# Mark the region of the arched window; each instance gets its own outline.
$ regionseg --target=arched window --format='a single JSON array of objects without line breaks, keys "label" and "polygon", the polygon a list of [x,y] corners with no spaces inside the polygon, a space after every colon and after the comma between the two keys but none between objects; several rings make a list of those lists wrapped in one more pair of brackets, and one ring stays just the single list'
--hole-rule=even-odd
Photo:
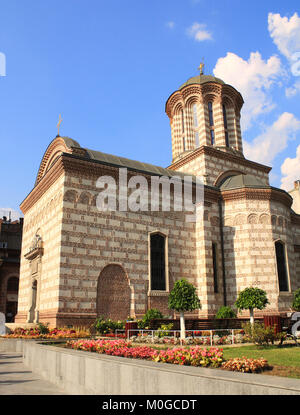
[{"label": "arched window", "polygon": [[185,127],[184,112],[185,111],[181,110],[181,121],[182,129],[183,145],[183,151],[187,150],[186,149],[185,136]]},{"label": "arched window", "polygon": [[212,102],[208,102],[208,110],[209,118],[210,134],[211,144],[214,145],[215,143],[214,125],[213,112],[213,106]]},{"label": "arched window", "polygon": [[281,241],[276,241],[275,243],[276,257],[277,266],[277,270],[279,285],[279,290],[282,291],[287,291],[289,290],[288,285],[288,279],[286,262],[285,247],[284,243]]},{"label": "arched window", "polygon": [[192,108],[193,114],[193,125],[194,135],[195,143],[195,147],[198,148],[200,144],[199,137],[199,126],[198,119],[197,108],[197,104],[193,104]]},{"label": "arched window", "polygon": [[198,119],[197,110],[197,106],[195,103],[193,106],[193,113],[194,127],[198,127]]},{"label": "arched window", "polygon": [[150,265],[151,273],[151,279],[150,283],[151,287],[151,290],[166,290],[166,262],[165,258],[166,244],[166,237],[158,233],[150,234],[150,259],[151,267]]},{"label": "arched window", "polygon": [[227,123],[227,119],[226,108],[224,104],[223,105],[223,116],[224,124],[225,138],[225,142],[227,147],[229,147],[229,139]]}]

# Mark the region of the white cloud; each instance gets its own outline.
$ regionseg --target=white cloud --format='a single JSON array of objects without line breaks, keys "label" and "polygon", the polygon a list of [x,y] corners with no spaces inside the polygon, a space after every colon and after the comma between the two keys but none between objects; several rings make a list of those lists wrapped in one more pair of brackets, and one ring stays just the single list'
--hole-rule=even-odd
[{"label": "white cloud", "polygon": [[288,191],[293,189],[293,182],[300,179],[300,145],[299,145],[296,152],[296,157],[294,158],[289,158],[289,157],[285,159],[281,167],[281,172],[283,176],[281,180],[281,188]]},{"label": "white cloud", "polygon": [[296,139],[296,132],[300,130],[300,121],[292,113],[285,112],[279,116],[279,118],[260,135],[258,136],[250,143],[244,140],[244,152],[246,157],[251,160],[257,161],[257,162],[269,165],[280,152],[286,148],[289,141]]},{"label": "white cloud", "polygon": [[300,80],[297,80],[292,86],[285,89],[285,93],[287,98],[293,97],[294,96],[298,93],[300,92]]},{"label": "white cloud", "polygon": [[278,14],[269,13],[268,18],[268,29],[271,36],[278,49],[287,59],[291,60],[295,52],[300,52],[300,18],[296,11],[293,16],[289,19]]},{"label": "white cloud", "polygon": [[195,40],[200,42],[203,41],[208,40],[212,40],[212,34],[206,29],[206,25],[205,24],[201,24],[197,22],[193,23],[188,29],[187,27],[187,34]]},{"label": "white cloud", "polygon": [[166,24],[166,25],[169,29],[173,29],[175,25],[175,22],[171,21],[168,21]]},{"label": "white cloud", "polygon": [[242,95],[245,101],[242,111],[241,123],[243,131],[251,127],[253,121],[261,114],[266,113],[275,107],[268,92],[273,83],[278,80],[280,76],[284,75],[284,71],[281,65],[280,59],[276,56],[271,56],[267,61],[263,60],[259,52],[252,52],[248,60],[245,60],[234,53],[228,52],[226,56],[218,59],[213,72],[215,76],[221,78],[227,83],[235,87]]},{"label": "white cloud", "polygon": [[0,218],[3,218],[3,216],[6,216],[8,220],[10,216],[11,218],[12,221],[17,220],[21,217],[23,217],[23,215],[22,213],[11,208],[1,208],[0,206]]}]

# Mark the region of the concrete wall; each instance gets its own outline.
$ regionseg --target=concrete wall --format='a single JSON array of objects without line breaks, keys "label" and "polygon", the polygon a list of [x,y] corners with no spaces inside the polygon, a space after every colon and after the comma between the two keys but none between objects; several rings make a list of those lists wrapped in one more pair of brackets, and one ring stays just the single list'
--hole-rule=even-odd
[{"label": "concrete wall", "polygon": [[[218,369],[187,367],[126,358],[109,356],[88,352],[65,349],[53,346],[42,345],[35,341],[9,340],[11,343],[15,342],[18,347],[23,343],[24,364],[33,371],[49,381],[62,388],[69,394],[134,395],[217,395],[229,395],[233,394],[244,395],[271,395],[300,394],[300,380],[255,374],[248,374],[229,372]],[[0,350],[7,349],[7,339],[0,339]]]}]

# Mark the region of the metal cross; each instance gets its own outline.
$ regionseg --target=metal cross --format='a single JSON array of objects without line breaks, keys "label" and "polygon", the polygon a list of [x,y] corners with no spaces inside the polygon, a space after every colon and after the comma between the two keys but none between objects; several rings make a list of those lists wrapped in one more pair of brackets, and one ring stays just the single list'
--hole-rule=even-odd
[{"label": "metal cross", "polygon": [[200,75],[204,74],[203,73],[204,64],[202,61],[197,69],[200,71]]},{"label": "metal cross", "polygon": [[58,133],[57,136],[59,136],[59,133],[60,125],[62,121],[61,114],[59,114],[59,120],[57,124]]}]

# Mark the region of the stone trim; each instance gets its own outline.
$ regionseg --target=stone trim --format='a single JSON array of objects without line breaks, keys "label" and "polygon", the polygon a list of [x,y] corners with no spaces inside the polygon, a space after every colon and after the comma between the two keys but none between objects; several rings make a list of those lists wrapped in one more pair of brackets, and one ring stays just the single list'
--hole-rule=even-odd
[{"label": "stone trim", "polygon": [[21,211],[25,214],[41,197],[51,186],[63,173],[64,169],[63,170],[62,155],[60,155],[56,160],[53,165],[50,169],[41,179],[38,183],[23,201],[20,206]]},{"label": "stone trim", "polygon": [[185,156],[176,162],[172,163],[168,168],[174,170],[176,170],[181,167],[188,163],[202,154],[207,155],[213,156],[220,159],[220,158],[229,161],[238,163],[238,164],[253,168],[266,173],[270,172],[272,168],[246,159],[244,157],[235,155],[227,152],[222,151],[210,146],[201,146]]},{"label": "stone trim", "polygon": [[283,204],[290,208],[292,203],[292,199],[290,195],[284,191],[280,189],[272,188],[263,189],[251,188],[243,188],[239,189],[235,189],[231,190],[221,191],[222,197],[224,201],[231,200],[247,199],[256,200],[274,200]]}]

